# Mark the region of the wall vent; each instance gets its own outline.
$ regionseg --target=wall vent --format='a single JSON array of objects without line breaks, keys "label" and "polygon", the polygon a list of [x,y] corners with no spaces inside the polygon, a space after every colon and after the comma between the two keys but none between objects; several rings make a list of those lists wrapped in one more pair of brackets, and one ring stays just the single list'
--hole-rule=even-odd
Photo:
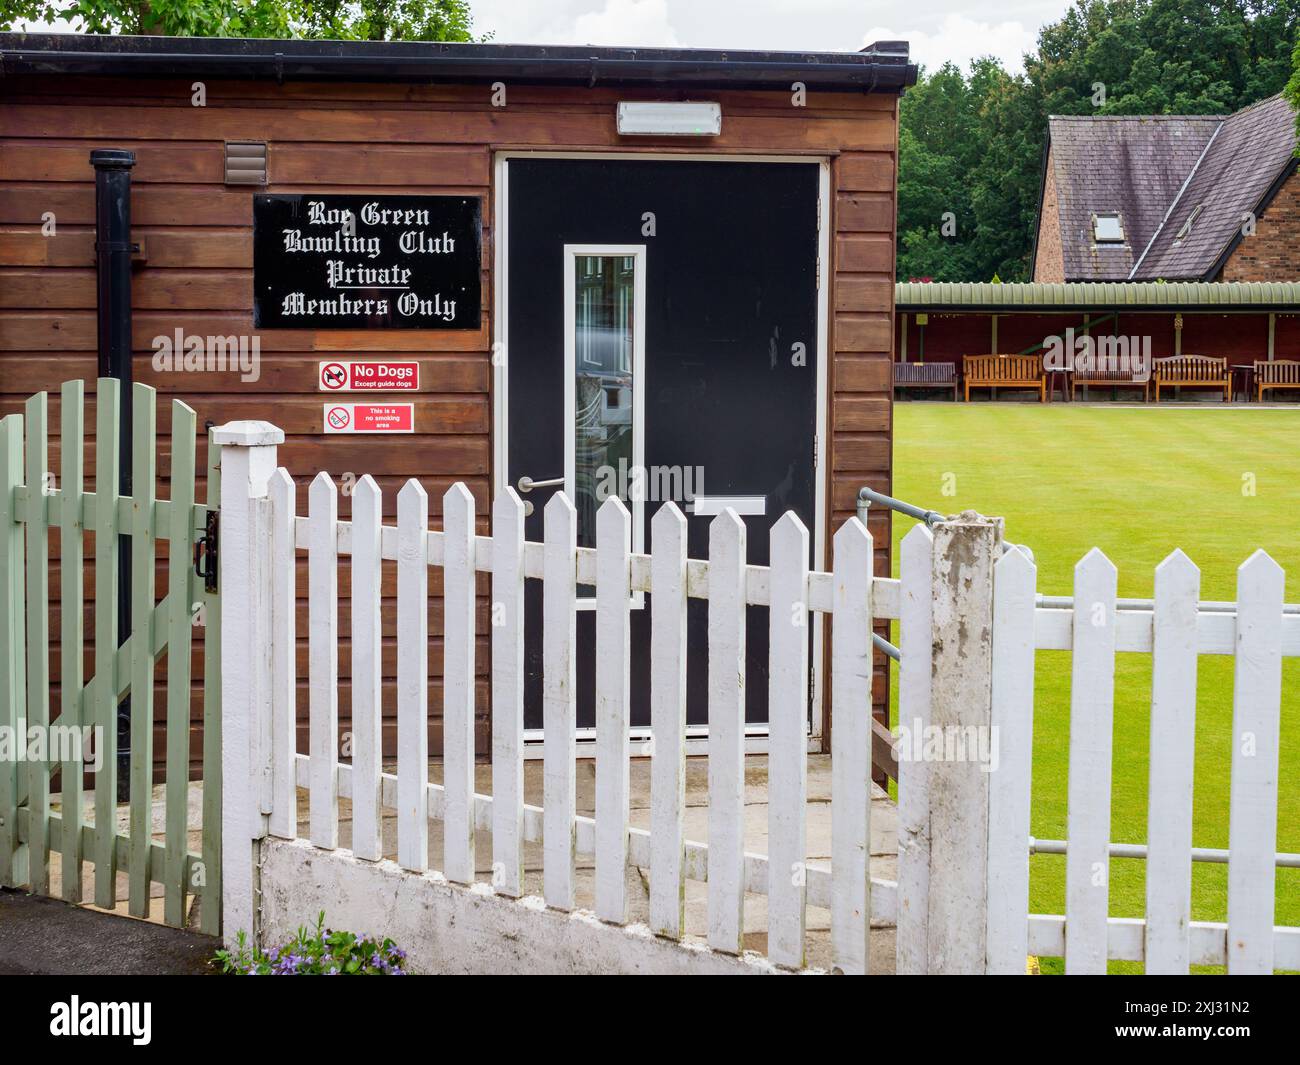
[{"label": "wall vent", "polygon": [[267,145],[263,142],[227,142],[225,146],[225,183],[229,185],[267,185]]}]

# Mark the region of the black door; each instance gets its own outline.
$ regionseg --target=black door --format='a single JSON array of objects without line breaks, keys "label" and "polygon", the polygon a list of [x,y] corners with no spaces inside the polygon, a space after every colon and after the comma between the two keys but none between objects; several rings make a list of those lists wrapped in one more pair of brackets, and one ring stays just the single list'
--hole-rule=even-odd
[{"label": "black door", "polygon": [[[794,510],[814,534],[816,486],[818,167],[813,164],[610,160],[511,159],[508,164],[508,482],[551,481],[571,473],[581,545],[594,546],[594,507],[611,490],[626,500],[638,449],[648,499],[643,505],[644,550],[650,549],[650,518],[669,494],[687,515],[690,558],[707,558],[709,512],[729,500],[746,513],[749,563],[767,563],[769,527],[787,510]],[[688,722],[707,723],[706,602],[691,599],[688,618]],[[542,611],[540,582],[528,581],[526,595],[526,726],[541,728]],[[750,607],[748,617],[747,722],[767,721],[767,610]],[[650,595],[632,614],[632,725],[649,725]],[[578,725],[594,724],[594,611],[578,611]],[[536,487],[520,497],[533,504],[525,536],[543,540],[543,509],[556,487]],[[643,282],[644,319],[638,320],[637,282]]]}]

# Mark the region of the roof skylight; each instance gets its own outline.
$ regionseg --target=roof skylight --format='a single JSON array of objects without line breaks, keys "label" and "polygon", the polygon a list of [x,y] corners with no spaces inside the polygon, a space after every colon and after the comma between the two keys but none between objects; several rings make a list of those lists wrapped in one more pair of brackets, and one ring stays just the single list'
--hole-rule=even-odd
[{"label": "roof skylight", "polygon": [[1099,243],[1123,243],[1125,239],[1121,215],[1117,212],[1111,213],[1098,213],[1093,216],[1093,226],[1094,242]]}]

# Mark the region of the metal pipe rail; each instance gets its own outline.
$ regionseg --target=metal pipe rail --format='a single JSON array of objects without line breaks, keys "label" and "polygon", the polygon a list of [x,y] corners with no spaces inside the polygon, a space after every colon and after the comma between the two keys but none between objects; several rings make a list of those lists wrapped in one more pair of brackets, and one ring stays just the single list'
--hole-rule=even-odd
[{"label": "metal pipe rail", "polygon": [[898,647],[882,637],[878,634],[872,632],[872,642],[874,647],[882,652],[895,661],[901,661],[901,653]]},{"label": "metal pipe rail", "polygon": [[[856,510],[859,520],[866,524],[870,506],[875,503],[913,518],[924,523],[928,528],[946,519],[946,515],[913,505],[863,486],[859,491]],[[1019,548],[1033,561],[1034,557],[1032,550],[1026,546],[1004,541],[1003,552]]]},{"label": "metal pipe rail", "polygon": [[[1109,856],[1117,858],[1148,859],[1148,849],[1144,844],[1109,843],[1108,848]],[[1059,840],[1036,839],[1031,837],[1029,841],[1029,853],[1064,855],[1068,852],[1067,841]],[[1192,847],[1191,852],[1191,861],[1204,863],[1227,864],[1229,860],[1229,851],[1225,849]],[[1275,856],[1275,866],[1279,868],[1300,868],[1300,853],[1278,852]]]},{"label": "metal pipe rail", "polygon": [[[865,526],[867,519],[867,511],[872,502],[876,502],[925,522],[929,526],[942,519],[942,515],[932,511],[926,511],[863,486],[859,491],[857,515]],[[873,646],[895,661],[901,661],[899,648],[874,632],[872,638]]]},{"label": "metal pipe rail", "polygon": [[[1045,608],[1073,610],[1074,605],[1073,596],[1052,596],[1040,594],[1036,596],[1036,606]],[[1116,599],[1116,609],[1123,611],[1150,612],[1154,606],[1153,599],[1129,598]],[[1237,603],[1228,601],[1200,601],[1197,610],[1204,613],[1237,613]],[[1300,614],[1300,604],[1283,604],[1283,614]]]},{"label": "metal pipe rail", "polygon": [[946,517],[937,512],[921,508],[875,491],[865,486],[859,490],[857,510],[858,517],[865,523],[869,507],[874,503],[907,515],[925,523],[929,528]]}]

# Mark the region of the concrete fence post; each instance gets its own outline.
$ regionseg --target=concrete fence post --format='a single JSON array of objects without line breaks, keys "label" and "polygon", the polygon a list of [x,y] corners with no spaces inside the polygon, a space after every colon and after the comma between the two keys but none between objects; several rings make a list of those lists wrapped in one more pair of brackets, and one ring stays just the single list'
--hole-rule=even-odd
[{"label": "concrete fence post", "polygon": [[987,847],[989,803],[989,768],[977,755],[991,749],[991,685],[994,565],[1002,551],[1002,520],[985,518],[969,510],[933,527],[932,610],[932,664],[929,736],[922,738],[928,761],[930,862],[928,909],[928,972],[933,973],[983,973],[986,959]]},{"label": "concrete fence post", "polygon": [[268,482],[277,465],[277,445],[285,440],[282,430],[264,421],[237,421],[214,429],[213,440],[221,446],[219,593],[221,598],[222,690],[222,926],[225,943],[233,947],[240,932],[246,932],[250,945],[258,944],[257,896],[258,849],[269,828],[262,798],[265,789],[264,768],[269,752],[261,751],[263,727],[270,715],[271,677],[269,540],[261,542],[269,528],[257,502],[268,496]]}]

